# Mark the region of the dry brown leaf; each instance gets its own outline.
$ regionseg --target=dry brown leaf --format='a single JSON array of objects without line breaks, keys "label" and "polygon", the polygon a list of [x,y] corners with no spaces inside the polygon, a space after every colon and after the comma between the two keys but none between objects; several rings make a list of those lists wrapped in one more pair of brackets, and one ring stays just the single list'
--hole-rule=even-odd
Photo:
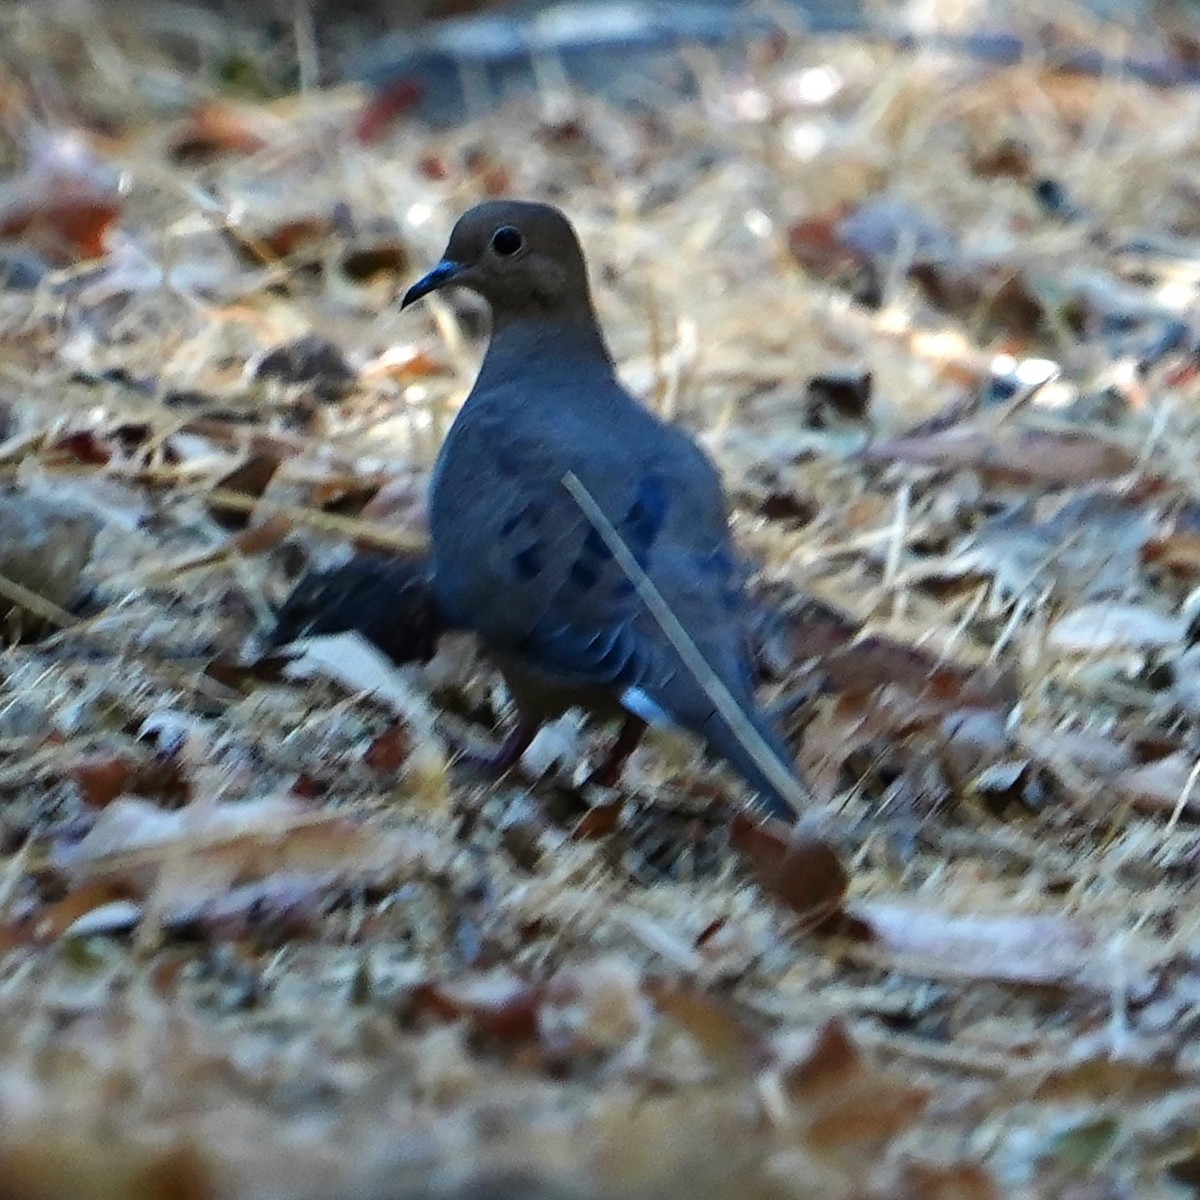
[{"label": "dry brown leaf", "polygon": [[777,822],[760,823],[740,811],[733,818],[730,825],[730,845],[744,860],[763,891],[806,920],[817,925],[840,910],[849,882],[849,877],[835,849],[825,840],[789,828]]},{"label": "dry brown leaf", "polygon": [[127,899],[128,890],[117,881],[98,880],[85,882],[69,891],[67,895],[36,910],[23,924],[31,940],[51,942],[70,930],[81,918],[116,901]]},{"label": "dry brown leaf", "polygon": [[914,1162],[905,1164],[901,1178],[893,1190],[889,1189],[886,1200],[1000,1200],[1003,1194],[997,1182],[983,1165],[969,1162],[941,1165]]},{"label": "dry brown leaf", "polygon": [[125,792],[134,776],[135,770],[134,764],[127,758],[118,754],[97,752],[88,755],[74,764],[70,771],[85,803],[94,808],[103,808]]},{"label": "dry brown leaf", "polygon": [[805,1144],[821,1155],[828,1155],[845,1163],[880,1146],[915,1121],[929,1100],[928,1092],[899,1074],[882,1070],[868,1063],[843,1024],[837,1020],[826,1023],[804,1047],[782,1046],[780,1070],[783,1092],[791,1106],[788,1116],[797,1132],[802,1131]]},{"label": "dry brown leaf", "polygon": [[[283,460],[277,455],[260,451],[252,455],[243,463],[217,481],[214,486],[222,491],[254,499],[262,496],[281,465]],[[250,512],[245,509],[233,509],[218,500],[209,506],[214,518],[227,529],[243,529],[250,518]]]},{"label": "dry brown leaf", "polygon": [[1018,698],[1016,676],[1011,670],[969,666],[947,661],[928,651],[877,635],[868,635],[849,645],[833,651],[822,661],[821,667],[833,691],[868,691],[890,684],[903,688],[918,701],[922,710],[931,713],[973,707],[1011,708]]},{"label": "dry brown leaf", "polygon": [[79,184],[46,180],[46,191],[33,200],[12,202],[0,208],[0,238],[22,240],[50,260],[64,265],[103,257],[107,248],[107,235],[121,213],[121,202],[113,193],[95,191]]},{"label": "dry brown leaf", "polygon": [[236,107],[224,101],[212,99],[198,104],[172,138],[170,152],[177,161],[185,163],[204,161],[222,154],[254,154],[268,143],[266,128],[260,113],[246,107]]},{"label": "dry brown leaf", "polygon": [[370,144],[380,141],[398,118],[416,106],[424,90],[420,84],[407,77],[385,87],[369,99],[355,121],[354,134],[361,143]]},{"label": "dry brown leaf", "polygon": [[1187,574],[1194,574],[1200,571],[1200,533],[1179,530],[1150,538],[1142,548],[1141,560],[1147,566]]},{"label": "dry brown leaf", "polygon": [[506,971],[495,972],[418,985],[409,996],[405,1008],[409,1016],[419,1018],[431,1017],[437,1020],[466,1020],[475,1033],[503,1043],[525,1042],[537,1038],[539,1009],[543,996],[543,990]]},{"label": "dry brown leaf", "polygon": [[731,1075],[752,1070],[765,1053],[763,1039],[725,1000],[693,988],[662,984],[649,986],[648,992],[661,1016],[687,1033],[706,1058],[722,1074]]}]

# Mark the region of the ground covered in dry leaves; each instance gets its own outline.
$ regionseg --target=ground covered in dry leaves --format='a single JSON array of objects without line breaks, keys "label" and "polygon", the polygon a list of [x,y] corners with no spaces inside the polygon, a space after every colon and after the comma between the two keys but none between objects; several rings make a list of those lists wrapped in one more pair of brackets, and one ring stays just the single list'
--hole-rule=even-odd
[{"label": "ground covered in dry leaves", "polygon": [[[767,39],[732,70],[695,55],[695,97],[638,112],[547,91],[447,132],[418,125],[397,100],[348,86],[257,98],[180,63],[135,29],[39,18],[17,5],[0,40],[0,275],[0,592],[8,609],[0,688],[0,1191],[12,1197],[813,1196],[866,1200],[1188,1196],[1200,1187],[1197,781],[1199,501],[1200,92],[1056,72],[1052,53],[1016,67],[850,39]],[[648,743],[613,792],[579,786],[603,734],[566,720],[540,737],[517,775],[489,782],[458,759],[502,736],[507,715],[500,682],[461,637],[437,643],[385,585],[383,610],[343,593],[327,623],[362,629],[314,638],[292,659],[263,653],[276,611],[300,575],[360,556],[420,550],[425,473],[480,354],[479,312],[456,299],[400,314],[399,291],[435,260],[456,214],[492,193],[550,198],[570,210],[591,255],[599,308],[628,384],[704,439],[728,478],[740,546],[760,566],[755,634],[767,697],[788,707],[791,741],[816,797],[796,840],[738,817],[739,784],[676,741]]]}]

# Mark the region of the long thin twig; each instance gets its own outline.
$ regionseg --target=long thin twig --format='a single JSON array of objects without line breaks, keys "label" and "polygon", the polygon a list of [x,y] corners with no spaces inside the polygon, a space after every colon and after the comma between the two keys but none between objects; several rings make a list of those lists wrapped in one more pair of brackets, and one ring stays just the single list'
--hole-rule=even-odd
[{"label": "long thin twig", "polygon": [[27,610],[35,616],[61,629],[73,627],[77,621],[75,616],[41,594],[30,589],[6,575],[0,574],[0,596]]}]

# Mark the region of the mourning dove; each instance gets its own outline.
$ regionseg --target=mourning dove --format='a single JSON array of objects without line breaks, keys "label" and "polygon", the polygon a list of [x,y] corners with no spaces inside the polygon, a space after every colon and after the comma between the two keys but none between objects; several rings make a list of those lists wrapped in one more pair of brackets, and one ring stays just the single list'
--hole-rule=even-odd
[{"label": "mourning dove", "polygon": [[505,676],[517,708],[518,724],[492,765],[503,770],[517,762],[542,723],[574,705],[600,716],[625,717],[616,745],[592,778],[611,784],[648,723],[681,726],[697,735],[746,779],[771,814],[791,821],[807,795],[785,746],[756,703],[742,614],[742,578],[731,547],[725,498],[717,472],[695,441],[642,406],[621,386],[593,309],[583,253],[573,228],[561,212],[545,204],[503,200],[482,203],[459,218],[441,261],[404,295],[402,307],[451,284],[472,289],[490,305],[491,339],[475,383],[445,440],[432,475],[429,500],[433,588],[448,623],[475,631]]}]

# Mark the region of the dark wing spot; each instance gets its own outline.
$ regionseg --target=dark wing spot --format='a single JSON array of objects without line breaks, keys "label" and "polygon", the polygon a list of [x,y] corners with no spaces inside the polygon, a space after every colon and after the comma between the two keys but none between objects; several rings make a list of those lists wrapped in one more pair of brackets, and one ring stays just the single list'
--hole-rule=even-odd
[{"label": "dark wing spot", "polygon": [[500,530],[500,535],[506,537],[513,535],[517,530],[523,527],[535,529],[540,525],[545,514],[545,505],[537,501],[530,501],[502,523]]},{"label": "dark wing spot", "polygon": [[[648,476],[642,481],[632,504],[620,521],[615,523],[617,534],[628,547],[638,561],[644,565],[648,552],[664,521],[667,508],[667,488],[659,476]],[[612,559],[613,555],[601,533],[593,527],[585,535],[579,560],[590,559],[591,565],[597,567]]]},{"label": "dark wing spot", "polygon": [[600,574],[580,557],[570,566],[569,575],[571,582],[582,590],[589,590],[597,585]]},{"label": "dark wing spot", "polygon": [[611,558],[612,554],[602,536],[595,528],[590,528],[584,540],[583,547],[583,553],[601,562],[606,561]]},{"label": "dark wing spot", "polygon": [[531,580],[541,573],[544,565],[540,549],[537,545],[532,545],[514,554],[513,561],[517,573],[523,580]]},{"label": "dark wing spot", "polygon": [[621,533],[639,560],[645,556],[664,523],[668,505],[668,492],[664,482],[659,476],[649,475],[640,483],[637,495],[620,526]]},{"label": "dark wing spot", "polygon": [[519,478],[526,474],[528,469],[528,464],[524,455],[504,440],[496,438],[491,440],[490,452],[494,463],[501,473],[507,476]]}]

